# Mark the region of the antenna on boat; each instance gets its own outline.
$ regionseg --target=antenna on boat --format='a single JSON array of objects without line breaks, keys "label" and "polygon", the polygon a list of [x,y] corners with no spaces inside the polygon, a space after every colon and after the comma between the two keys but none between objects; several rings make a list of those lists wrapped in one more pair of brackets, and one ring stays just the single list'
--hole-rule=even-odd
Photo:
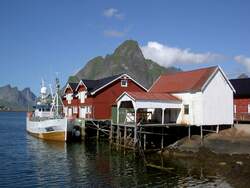
[{"label": "antenna on boat", "polygon": [[52,85],[50,83],[49,85],[51,97],[53,97],[53,92]]}]

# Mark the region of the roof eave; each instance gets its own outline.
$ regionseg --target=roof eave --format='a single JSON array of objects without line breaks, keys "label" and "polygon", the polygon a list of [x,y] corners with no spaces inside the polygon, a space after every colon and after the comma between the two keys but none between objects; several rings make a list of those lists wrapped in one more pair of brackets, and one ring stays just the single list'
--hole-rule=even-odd
[{"label": "roof eave", "polygon": [[112,83],[116,81],[122,77],[125,76],[132,80],[134,82],[142,88],[147,92],[149,91],[143,86],[132,78],[132,77],[125,73],[123,74],[118,77],[114,79],[108,83],[97,89],[91,92],[91,95],[93,95],[97,93],[99,91]]}]

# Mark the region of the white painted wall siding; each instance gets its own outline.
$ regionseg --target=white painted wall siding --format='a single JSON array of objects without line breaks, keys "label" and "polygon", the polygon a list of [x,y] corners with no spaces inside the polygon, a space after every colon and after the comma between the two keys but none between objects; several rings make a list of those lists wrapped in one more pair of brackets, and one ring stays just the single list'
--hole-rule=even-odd
[{"label": "white painted wall siding", "polygon": [[232,90],[225,79],[220,71],[219,70],[207,86],[203,92],[203,124],[206,125],[229,124],[233,124],[233,92]]},{"label": "white painted wall siding", "polygon": [[[201,92],[198,92],[194,93],[180,93],[172,94],[175,96],[181,99],[182,101],[181,111],[180,112],[177,119],[177,124],[197,125],[201,125],[203,123],[202,104],[202,94]],[[187,115],[184,114],[184,105],[189,105],[189,114]]]}]

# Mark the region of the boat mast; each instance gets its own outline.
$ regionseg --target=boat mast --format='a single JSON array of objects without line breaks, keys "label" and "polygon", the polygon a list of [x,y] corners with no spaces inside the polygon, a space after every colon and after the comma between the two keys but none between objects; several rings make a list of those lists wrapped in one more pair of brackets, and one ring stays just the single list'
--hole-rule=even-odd
[{"label": "boat mast", "polygon": [[59,117],[59,93],[60,87],[59,80],[60,79],[56,78],[56,97],[55,95],[56,99],[56,116]]}]

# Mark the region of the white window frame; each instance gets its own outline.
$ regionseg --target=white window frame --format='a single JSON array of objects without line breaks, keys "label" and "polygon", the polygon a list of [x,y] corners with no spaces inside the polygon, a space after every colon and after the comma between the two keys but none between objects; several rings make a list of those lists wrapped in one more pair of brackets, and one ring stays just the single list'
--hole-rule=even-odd
[{"label": "white window frame", "polygon": [[250,104],[248,104],[248,113],[250,113]]},{"label": "white window frame", "polygon": [[86,106],[86,112],[87,114],[91,114],[91,109],[92,111],[91,106]]},{"label": "white window frame", "polygon": [[66,97],[66,99],[69,105],[70,103],[71,105],[71,101],[73,100],[73,94],[69,93],[71,94],[67,94]]},{"label": "white window frame", "polygon": [[[183,114],[185,115],[189,115],[190,113],[190,105],[188,104],[184,104],[183,109]],[[188,112],[189,113],[185,113],[185,107],[189,107],[187,108]]]},{"label": "white window frame", "polygon": [[234,112],[236,115],[237,111],[237,106],[238,105],[234,104]]},{"label": "white window frame", "polygon": [[[121,87],[128,87],[128,80],[126,79],[122,79],[121,82]],[[122,83],[125,81],[125,84]]]},{"label": "white window frame", "polygon": [[78,108],[79,107],[75,106],[73,108],[73,114],[77,114],[78,112]]},{"label": "white window frame", "polygon": [[63,110],[64,108],[64,113],[66,117],[68,114],[68,107],[64,107]]}]

